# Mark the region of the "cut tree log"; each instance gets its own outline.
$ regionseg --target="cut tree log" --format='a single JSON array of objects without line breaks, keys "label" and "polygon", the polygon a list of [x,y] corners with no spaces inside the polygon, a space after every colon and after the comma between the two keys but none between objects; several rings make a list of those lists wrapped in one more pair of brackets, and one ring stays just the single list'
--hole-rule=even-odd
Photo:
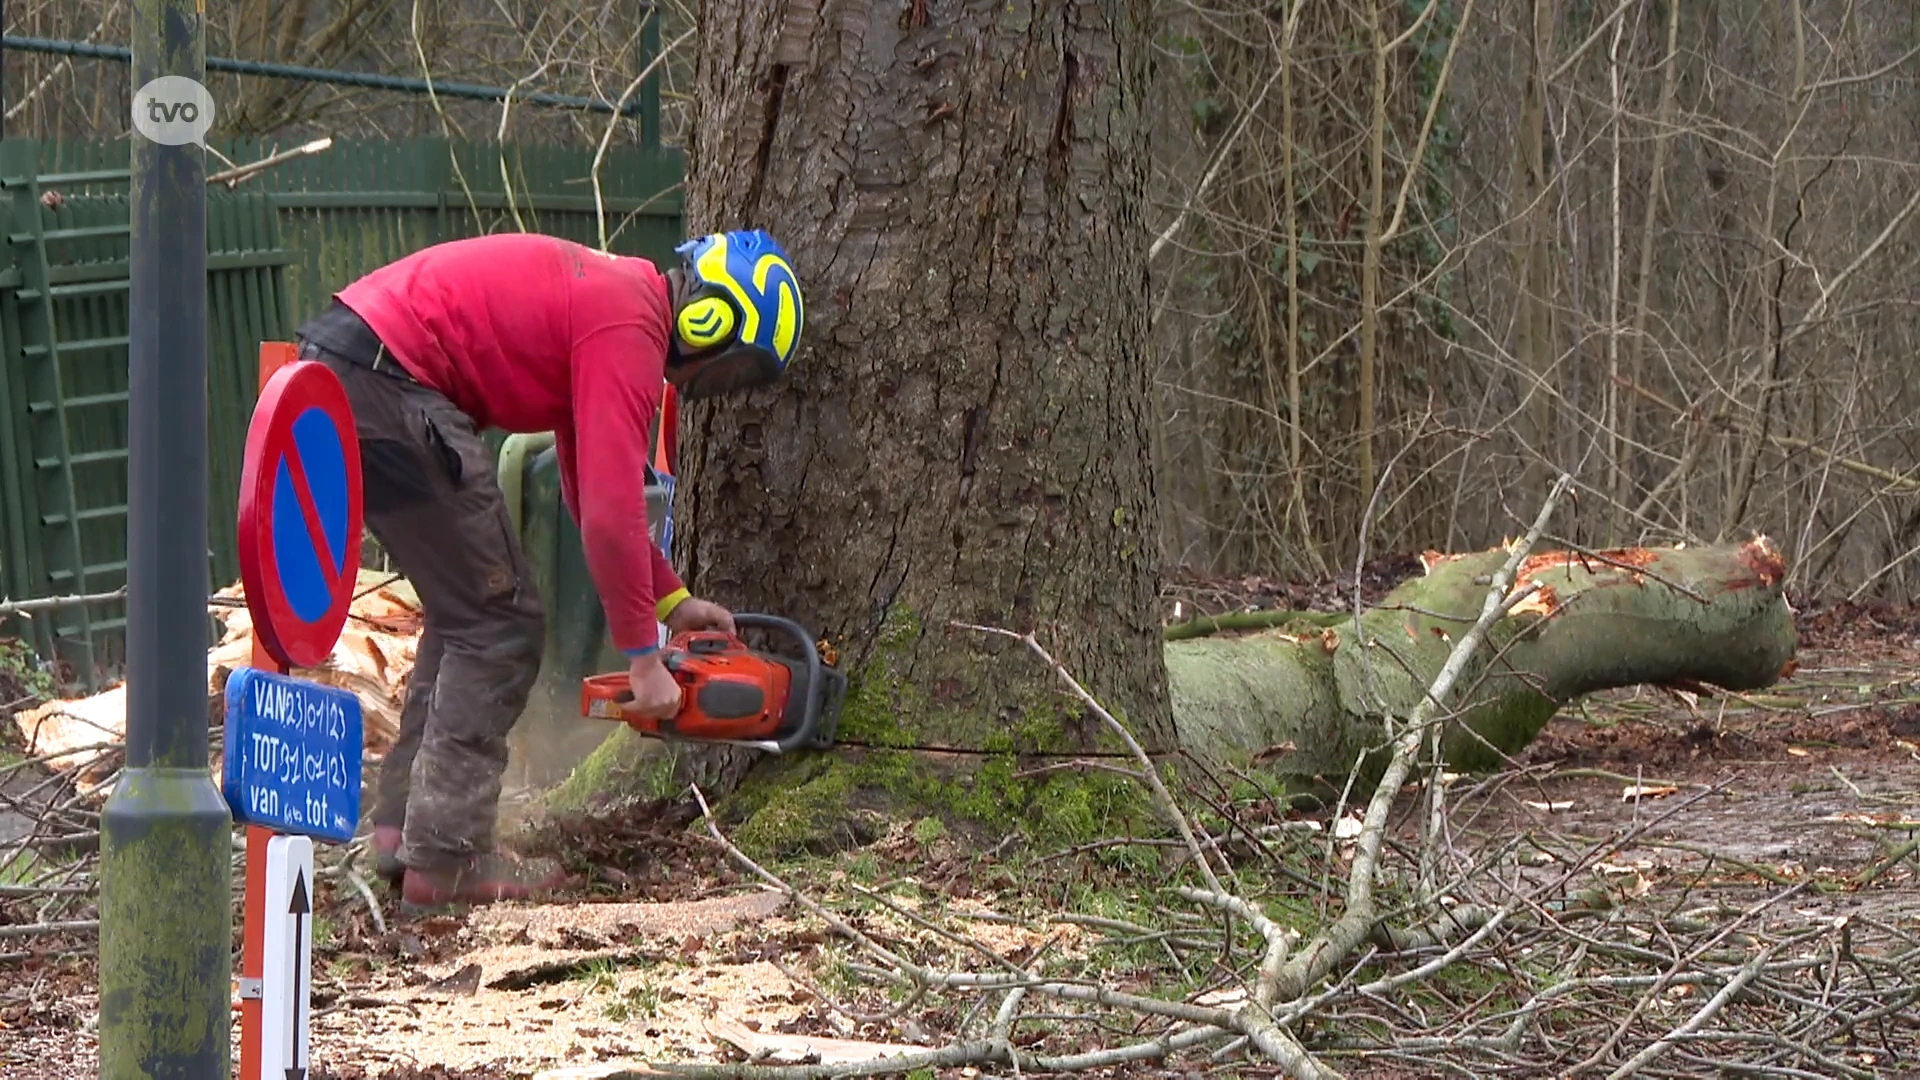
[{"label": "cut tree log", "polygon": [[[1442,752],[1450,770],[1469,773],[1498,767],[1529,744],[1557,710],[1589,693],[1637,685],[1750,691],[1770,684],[1790,672],[1797,641],[1791,610],[1782,595],[1785,562],[1763,536],[1745,544],[1692,548],[1538,552],[1524,561],[1513,589],[1531,591],[1492,630],[1446,705]],[[1175,725],[1183,750],[1215,769],[1256,769],[1300,790],[1341,786],[1365,757],[1354,794],[1363,798],[1385,761],[1385,717],[1408,717],[1462,633],[1476,620],[1491,576],[1508,554],[1499,549],[1466,555],[1425,554],[1425,575],[1404,582],[1361,616],[1277,613],[1272,628],[1170,641],[1166,649]]]},{"label": "cut tree log", "polygon": [[[1537,552],[1524,561],[1514,587],[1532,592],[1494,626],[1450,701],[1442,750],[1453,772],[1493,769],[1528,745],[1557,710],[1589,693],[1638,685],[1749,691],[1769,685],[1790,672],[1797,641],[1792,615],[1782,593],[1785,563],[1764,536],[1747,543],[1691,548]],[[1509,553],[1505,547],[1465,555],[1425,554],[1423,575],[1404,582],[1356,620],[1349,612],[1247,612],[1167,627],[1164,651],[1175,729],[1183,752],[1216,771],[1252,770],[1290,791],[1322,794],[1342,788],[1357,764],[1362,766],[1349,797],[1364,798],[1386,760],[1385,716],[1406,717],[1444,664],[1454,642],[1478,617],[1489,582]],[[549,796],[549,808],[569,813],[606,798],[664,795],[661,745],[621,729],[616,731]]]},{"label": "cut tree log", "polygon": [[[352,692],[361,703],[366,750],[383,755],[395,741],[423,620],[420,603],[409,582],[389,572],[361,568],[349,617],[327,659],[319,667],[295,669],[293,676]],[[111,750],[125,742],[125,685],[117,685],[90,696],[49,701],[14,713],[10,719],[28,756],[45,758],[44,766],[55,772],[71,772],[79,794],[94,798],[103,797],[102,784],[119,772],[120,756]],[[241,584],[235,583],[215,593],[210,609],[223,624],[222,637],[207,653],[209,725],[218,728],[224,720],[226,682],[234,670],[250,664],[253,648],[252,627]],[[209,765],[217,772],[222,762],[216,743]]]}]

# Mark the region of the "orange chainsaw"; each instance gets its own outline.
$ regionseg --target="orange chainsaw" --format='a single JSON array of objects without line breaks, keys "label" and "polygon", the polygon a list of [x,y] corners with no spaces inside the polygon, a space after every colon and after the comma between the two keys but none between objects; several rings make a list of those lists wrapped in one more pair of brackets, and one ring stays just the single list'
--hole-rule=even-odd
[{"label": "orange chainsaw", "polygon": [[633,699],[627,671],[588,676],[582,683],[581,709],[584,717],[624,722],[642,735],[659,739],[744,746],[781,755],[801,749],[824,749],[832,745],[846,685],[845,674],[823,662],[818,648],[805,630],[790,620],[770,615],[735,614],[736,628],[769,630],[791,641],[799,657],[752,649],[739,635],[718,631],[694,631],[673,635],[662,648],[663,665],[684,691],[678,713],[666,719],[629,715],[622,706]]}]

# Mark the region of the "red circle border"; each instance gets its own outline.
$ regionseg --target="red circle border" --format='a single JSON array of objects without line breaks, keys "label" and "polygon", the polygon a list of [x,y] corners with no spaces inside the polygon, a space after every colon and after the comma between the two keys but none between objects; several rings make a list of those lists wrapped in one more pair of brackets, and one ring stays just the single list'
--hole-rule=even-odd
[{"label": "red circle border", "polygon": [[[242,583],[256,638],[276,660],[289,667],[317,667],[328,657],[345,623],[356,586],[363,523],[362,480],[358,438],[346,392],[338,377],[324,365],[313,361],[294,361],[278,369],[261,390],[249,424],[239,488],[237,531]],[[297,451],[291,424],[309,408],[319,407],[333,423],[343,448],[347,497],[346,570],[335,583],[326,614],[318,622],[306,623],[294,614],[279,576],[273,550],[272,488],[281,456]]]}]

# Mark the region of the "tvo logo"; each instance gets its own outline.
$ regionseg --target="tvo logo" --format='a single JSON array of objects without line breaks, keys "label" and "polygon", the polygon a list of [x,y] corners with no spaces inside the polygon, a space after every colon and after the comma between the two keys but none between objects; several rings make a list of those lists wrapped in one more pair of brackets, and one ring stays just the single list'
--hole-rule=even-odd
[{"label": "tvo logo", "polygon": [[170,146],[193,144],[205,147],[205,135],[214,122],[215,106],[209,91],[197,81],[183,76],[163,76],[150,81],[138,89],[133,96],[131,117],[134,128],[149,141]]}]

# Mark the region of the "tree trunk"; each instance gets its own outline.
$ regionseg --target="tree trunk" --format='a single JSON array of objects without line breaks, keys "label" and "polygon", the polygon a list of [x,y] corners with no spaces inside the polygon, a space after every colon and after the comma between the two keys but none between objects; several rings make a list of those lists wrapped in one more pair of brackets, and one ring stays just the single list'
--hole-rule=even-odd
[{"label": "tree trunk", "polygon": [[[1098,721],[1073,716],[1052,677],[1015,643],[949,629],[954,621],[1037,631],[1148,746],[1167,747],[1172,739],[1155,607],[1158,547],[1143,223],[1149,7],[1143,0],[1027,0],[930,4],[922,0],[708,0],[702,10],[686,188],[688,232],[761,226],[791,254],[808,304],[801,350],[787,382],[746,399],[694,404],[683,415],[676,556],[694,593],[743,610],[773,611],[812,627],[832,644],[851,682],[841,733],[886,745],[1000,749],[1083,749],[1101,735]],[[722,790],[745,772],[744,761],[725,758],[702,770]]]},{"label": "tree trunk", "polygon": [[1513,213],[1515,278],[1520,284],[1515,331],[1515,354],[1523,373],[1520,385],[1525,420],[1521,425],[1524,467],[1521,494],[1526,502],[1538,502],[1551,487],[1561,453],[1553,390],[1558,349],[1554,325],[1554,221],[1550,190],[1558,163],[1549,164],[1552,152],[1546,82],[1553,63],[1555,0],[1532,0],[1532,40],[1523,75],[1511,199]]},{"label": "tree trunk", "polygon": [[[1711,686],[1743,692],[1769,685],[1784,674],[1797,646],[1792,615],[1782,595],[1785,564],[1763,538],[1745,545],[1690,549],[1633,549],[1588,555],[1538,552],[1524,562],[1514,590],[1536,582],[1540,590],[1495,624],[1440,715],[1450,717],[1441,748],[1450,768],[1465,772],[1497,768],[1530,743],[1559,708],[1591,692],[1634,685]],[[1278,626],[1242,636],[1169,641],[1166,652],[1175,721],[1183,748],[1208,767],[1224,770],[1256,768],[1295,790],[1338,791],[1365,754],[1356,793],[1362,799],[1385,762],[1383,718],[1410,716],[1460,637],[1479,615],[1491,576],[1507,556],[1496,550],[1455,557],[1428,553],[1428,574],[1405,582],[1355,622],[1351,615],[1301,614]]]}]

